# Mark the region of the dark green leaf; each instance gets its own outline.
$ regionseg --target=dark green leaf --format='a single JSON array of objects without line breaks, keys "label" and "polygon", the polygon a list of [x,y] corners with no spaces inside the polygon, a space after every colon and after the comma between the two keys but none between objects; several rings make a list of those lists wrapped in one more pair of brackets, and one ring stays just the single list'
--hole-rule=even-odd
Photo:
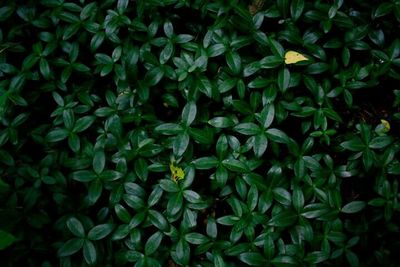
[{"label": "dark green leaf", "polygon": [[82,182],[89,182],[97,178],[97,175],[92,171],[83,170],[81,171],[77,171],[73,173],[72,174],[72,179]]},{"label": "dark green leaf", "polygon": [[151,236],[150,237],[146,242],[145,247],[145,253],[146,255],[150,255],[154,253],[158,248],[160,245],[162,241],[163,235],[162,233],[158,231]]},{"label": "dark green leaf", "polygon": [[323,262],[329,258],[329,254],[327,252],[321,251],[315,251],[306,255],[305,259],[308,263],[313,264],[315,264]]},{"label": "dark green leaf", "polygon": [[279,72],[278,77],[278,85],[280,90],[284,93],[287,89],[289,87],[290,81],[290,73],[288,69],[286,68],[284,68]]},{"label": "dark green leaf", "polygon": [[62,245],[58,251],[58,255],[61,257],[64,257],[69,256],[76,253],[77,252],[82,248],[84,241],[84,239],[78,238],[74,238],[67,241],[67,242]]},{"label": "dark green leaf", "polygon": [[273,128],[266,130],[267,137],[273,141],[279,143],[283,143],[287,144],[289,141],[289,137],[282,131],[278,129]]},{"label": "dark green leaf", "polygon": [[214,127],[219,128],[226,128],[234,126],[235,124],[233,120],[227,117],[216,117],[208,121],[209,124]]},{"label": "dark green leaf", "polygon": [[209,240],[209,238],[199,233],[189,233],[185,235],[185,240],[191,244],[198,245],[200,245],[208,242]]},{"label": "dark green leaf", "polygon": [[273,191],[274,199],[283,205],[290,206],[292,202],[291,198],[291,194],[285,189],[280,187],[276,188],[274,188]]},{"label": "dark green leaf", "polygon": [[85,240],[84,244],[83,245],[83,252],[84,258],[87,264],[92,265],[93,265],[96,263],[97,257],[97,253],[96,248],[93,243],[93,242],[89,240]]},{"label": "dark green leaf", "polygon": [[242,134],[247,135],[255,135],[261,132],[261,130],[259,126],[253,123],[243,123],[236,125],[234,128],[234,130]]},{"label": "dark green leaf", "polygon": [[115,212],[120,220],[125,223],[129,223],[131,219],[131,217],[128,211],[120,204],[116,204],[114,208]]},{"label": "dark green leaf", "polygon": [[99,174],[104,170],[105,164],[105,154],[103,150],[97,150],[94,155],[93,162],[93,169],[95,172],[95,173]]},{"label": "dark green leaf", "polygon": [[235,52],[230,51],[226,53],[226,61],[228,65],[228,66],[232,71],[235,74],[239,74],[241,70],[241,59],[239,54]]},{"label": "dark green leaf", "polygon": [[10,233],[6,232],[2,230],[0,230],[0,250],[2,250],[12,245],[17,239]]},{"label": "dark green leaf", "polygon": [[164,216],[159,212],[154,210],[149,210],[148,215],[149,218],[152,224],[159,229],[163,231],[168,231],[169,228],[168,223]]},{"label": "dark green leaf", "polygon": [[90,127],[94,122],[96,118],[95,116],[86,116],[77,120],[73,130],[76,134],[77,133],[84,131]]},{"label": "dark green leaf", "polygon": [[100,179],[96,179],[90,183],[88,193],[88,198],[91,205],[95,204],[100,197],[103,189],[103,185]]},{"label": "dark green leaf", "polygon": [[297,221],[297,214],[290,210],[284,210],[279,213],[274,215],[273,215],[271,219],[269,220],[268,225],[272,226],[281,227],[287,227],[293,224]]},{"label": "dark green leaf", "polygon": [[235,159],[226,159],[222,161],[223,166],[227,168],[228,170],[236,172],[248,172],[249,170],[248,166],[243,162]]},{"label": "dark green leaf", "polygon": [[71,218],[67,220],[67,226],[71,232],[72,233],[76,236],[81,238],[85,237],[85,233],[84,228],[82,224],[79,220],[74,217],[71,217]]},{"label": "dark green leaf", "polygon": [[189,133],[184,132],[176,136],[173,145],[173,150],[175,155],[179,157],[183,155],[187,148],[189,144],[190,138],[188,134]]},{"label": "dark green leaf", "polygon": [[266,260],[260,253],[254,252],[246,252],[239,255],[239,259],[245,263],[251,266],[265,266],[266,262]]},{"label": "dark green leaf", "polygon": [[47,134],[46,139],[49,142],[57,142],[63,140],[68,137],[69,133],[69,131],[65,129],[60,129],[60,128],[52,131]]},{"label": "dark green leaf", "polygon": [[342,207],[341,211],[344,213],[355,213],[360,211],[365,208],[366,204],[364,201],[353,201],[349,203]]},{"label": "dark green leaf", "polygon": [[108,223],[104,224],[101,224],[94,227],[88,232],[88,238],[91,240],[100,240],[104,238],[111,233],[114,228],[114,224]]},{"label": "dark green leaf", "polygon": [[219,161],[216,157],[212,156],[214,157],[205,157],[199,158],[191,162],[195,165],[196,169],[199,169],[204,170],[213,168],[219,165]]},{"label": "dark green leaf", "polygon": [[182,121],[185,125],[189,126],[194,120],[196,116],[197,112],[197,108],[195,103],[191,101],[186,104],[182,112]]},{"label": "dark green leaf", "polygon": [[293,0],[292,2],[291,0],[290,11],[291,15],[294,21],[298,20],[302,13],[304,8],[304,0]]}]

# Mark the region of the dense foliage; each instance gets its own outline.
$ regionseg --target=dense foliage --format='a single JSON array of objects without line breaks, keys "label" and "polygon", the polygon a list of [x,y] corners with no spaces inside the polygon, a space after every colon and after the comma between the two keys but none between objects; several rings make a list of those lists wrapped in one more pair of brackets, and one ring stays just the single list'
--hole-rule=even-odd
[{"label": "dense foliage", "polygon": [[398,199],[400,92],[396,90],[400,80],[400,1],[286,0],[269,1],[205,0],[37,0],[19,1],[5,0],[0,2],[0,255],[2,266],[263,266],[396,266],[395,256],[400,247]]}]

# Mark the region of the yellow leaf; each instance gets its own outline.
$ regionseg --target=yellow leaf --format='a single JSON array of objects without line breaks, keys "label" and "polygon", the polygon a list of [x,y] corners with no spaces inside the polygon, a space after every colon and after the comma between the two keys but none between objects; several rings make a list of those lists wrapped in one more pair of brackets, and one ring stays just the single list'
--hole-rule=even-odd
[{"label": "yellow leaf", "polygon": [[384,127],[385,131],[388,132],[389,131],[391,127],[390,128],[390,124],[387,120],[381,119],[381,123]]},{"label": "yellow leaf", "polygon": [[172,163],[169,164],[170,168],[172,180],[176,182],[180,180],[184,179],[185,173],[182,168],[176,166]]},{"label": "yellow leaf", "polygon": [[285,53],[285,64],[294,64],[300,61],[307,61],[308,59],[303,55],[295,51],[289,51]]}]

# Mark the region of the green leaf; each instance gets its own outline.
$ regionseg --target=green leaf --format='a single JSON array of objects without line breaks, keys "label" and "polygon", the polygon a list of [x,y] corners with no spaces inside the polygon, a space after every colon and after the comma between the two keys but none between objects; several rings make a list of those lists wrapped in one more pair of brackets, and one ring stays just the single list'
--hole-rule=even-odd
[{"label": "green leaf", "polygon": [[290,73],[288,69],[287,68],[283,68],[279,73],[278,76],[278,85],[280,90],[284,93],[287,89],[289,87],[290,81]]},{"label": "green leaf", "polygon": [[392,141],[390,137],[386,136],[379,136],[381,137],[376,137],[371,140],[369,144],[369,147],[373,149],[381,149],[389,145]]},{"label": "green leaf", "polygon": [[261,68],[267,69],[276,68],[282,64],[283,64],[284,61],[283,58],[276,56],[267,56],[260,60],[260,64]]},{"label": "green leaf", "polygon": [[228,51],[226,54],[226,61],[228,65],[228,66],[232,71],[235,74],[239,74],[241,70],[241,60],[240,55],[236,52]]},{"label": "green leaf", "polygon": [[58,128],[58,129],[53,130],[47,134],[46,139],[49,142],[57,142],[63,140],[67,138],[69,134],[69,131],[65,129]]},{"label": "green leaf", "polygon": [[258,118],[257,118],[264,128],[265,129],[267,129],[272,123],[275,117],[275,106],[272,104],[268,104],[270,105],[266,105],[261,112]]},{"label": "green leaf", "polygon": [[167,192],[173,193],[181,191],[177,183],[176,183],[171,180],[163,179],[159,181],[159,184],[162,189]]},{"label": "green leaf", "polygon": [[262,156],[265,152],[267,148],[268,144],[268,140],[265,134],[261,134],[254,136],[253,148],[255,156],[259,158],[263,157]]},{"label": "green leaf", "polygon": [[187,148],[189,144],[190,138],[187,132],[183,132],[175,137],[173,144],[173,151],[175,155],[179,157],[183,155]]},{"label": "green leaf", "polygon": [[6,232],[2,230],[0,230],[0,250],[2,250],[10,246],[15,242],[18,240],[10,233]]},{"label": "green leaf", "polygon": [[[183,204],[183,198],[182,193],[180,193],[172,195],[168,201],[167,206],[167,215],[170,216],[174,216],[179,212],[182,210]],[[174,184],[176,184],[175,182]]]},{"label": "green leaf", "polygon": [[15,6],[13,5],[6,5],[0,8],[0,22],[6,21],[13,13],[15,9]]},{"label": "green leaf", "polygon": [[93,159],[93,164],[92,162],[93,167],[93,171],[94,170],[96,174],[100,174],[104,169],[105,165],[105,154],[103,150],[96,150]]},{"label": "green leaf", "polygon": [[266,262],[267,262],[266,260],[260,253],[256,252],[246,252],[239,255],[239,259],[243,262],[251,266],[265,266]]},{"label": "green leaf", "polygon": [[147,72],[145,76],[145,80],[149,86],[154,86],[158,84],[160,82],[164,75],[164,71],[159,67],[154,67],[154,68]]},{"label": "green leaf", "polygon": [[246,66],[243,71],[244,78],[252,75],[259,71],[261,69],[261,65],[260,62],[256,61],[256,62],[251,63],[247,65]]},{"label": "green leaf", "polygon": [[348,150],[356,152],[361,151],[367,146],[362,142],[360,138],[357,137],[357,138],[352,139],[348,141],[342,142],[340,145],[344,148]]},{"label": "green leaf", "polygon": [[207,243],[209,240],[210,239],[202,234],[198,233],[189,233],[185,235],[185,240],[189,243],[195,245],[199,245]]},{"label": "green leaf", "polygon": [[148,213],[148,217],[153,225],[162,231],[168,231],[169,227],[168,223],[164,216],[159,212],[154,210],[149,210]]},{"label": "green leaf", "polygon": [[86,116],[77,120],[74,127],[73,132],[78,133],[84,131],[90,127],[94,122],[96,120],[96,116]]},{"label": "green leaf", "polygon": [[300,214],[305,217],[309,219],[322,217],[324,215],[330,212],[331,210],[331,208],[325,204],[321,203],[313,203],[307,205],[303,208],[303,212]]},{"label": "green leaf", "polygon": [[104,180],[105,181],[110,181],[108,182],[114,181],[120,179],[124,176],[124,174],[120,172],[111,170],[107,170],[105,171],[104,171],[100,174],[100,178]]},{"label": "green leaf", "polygon": [[216,128],[226,128],[234,126],[235,124],[233,120],[227,117],[216,117],[214,118],[209,120],[208,123],[212,126]]},{"label": "green leaf", "polygon": [[214,267],[226,267],[226,265],[221,255],[215,254],[214,253],[214,257],[213,261]]},{"label": "green leaf", "polygon": [[374,163],[375,159],[374,152],[372,152],[369,148],[365,150],[364,149],[363,156],[363,162],[366,169],[369,170],[372,166]]},{"label": "green leaf", "polygon": [[298,262],[293,256],[289,256],[283,255],[282,256],[278,256],[272,259],[271,262],[272,264],[273,262],[274,266],[280,267],[297,266],[298,266],[299,263]]},{"label": "green leaf", "polygon": [[374,17],[376,18],[384,16],[392,12],[393,8],[393,4],[389,2],[383,2],[385,3],[381,3],[375,11],[374,13]]},{"label": "green leaf", "polygon": [[80,238],[74,238],[69,240],[65,243],[64,243],[58,251],[59,258],[60,257],[64,257],[69,256],[76,253],[77,252],[82,248],[84,241],[84,239]]},{"label": "green leaf", "polygon": [[290,206],[292,202],[291,198],[291,194],[285,189],[280,187],[273,189],[273,193],[274,199],[283,205]]},{"label": "green leaf", "polygon": [[261,131],[260,127],[257,125],[253,123],[240,123],[234,127],[234,130],[242,134],[247,135],[255,135],[260,133]]},{"label": "green leaf", "polygon": [[158,231],[152,235],[146,242],[145,247],[145,255],[150,255],[157,251],[162,241],[163,235],[163,233],[159,231]]},{"label": "green leaf", "polygon": [[271,139],[273,141],[279,143],[283,143],[288,144],[289,142],[289,137],[282,131],[278,129],[273,128],[266,130],[267,137]]},{"label": "green leaf", "polygon": [[229,91],[237,85],[237,79],[233,78],[227,78],[220,83],[218,87],[218,91],[222,94],[223,93],[225,93]]},{"label": "green leaf", "polygon": [[185,190],[184,192],[183,190],[183,195],[186,200],[191,203],[199,203],[201,200],[201,198],[199,194],[194,191],[190,190]]},{"label": "green leaf", "polygon": [[67,226],[71,232],[72,233],[76,236],[81,238],[85,237],[85,233],[84,228],[82,224],[79,220],[74,217],[71,217],[71,218],[67,220]]},{"label": "green leaf", "polygon": [[274,241],[271,236],[271,235],[268,234],[265,238],[264,241],[264,253],[268,259],[271,259],[275,253],[275,246]]},{"label": "green leaf", "polygon": [[11,155],[8,151],[1,149],[0,150],[0,162],[1,162],[9,166],[14,166],[15,162],[14,158]]},{"label": "green leaf", "polygon": [[349,250],[346,250],[345,253],[346,258],[349,263],[351,267],[358,267],[359,265],[359,260],[357,254],[356,254],[353,252]]},{"label": "green leaf", "polygon": [[85,240],[83,246],[83,255],[85,260],[88,265],[93,265],[96,263],[97,257],[97,253],[96,248],[93,243],[93,242],[89,240]]},{"label": "green leaf", "polygon": [[217,221],[219,224],[226,225],[230,226],[236,224],[240,219],[241,218],[231,215],[227,215],[222,217],[221,217],[217,219]]},{"label": "green leaf", "polygon": [[103,185],[101,180],[100,179],[96,179],[90,183],[88,191],[88,198],[91,205],[94,205],[100,197],[103,190]]},{"label": "green leaf", "polygon": [[353,201],[349,203],[342,207],[341,211],[344,213],[355,213],[360,211],[365,208],[366,204],[364,201]]},{"label": "green leaf", "polygon": [[307,67],[306,72],[313,75],[320,74],[329,70],[329,64],[325,63],[314,63],[312,64],[311,64]]},{"label": "green leaf", "polygon": [[214,239],[216,238],[218,233],[216,221],[215,221],[214,217],[208,217],[207,222],[206,231],[207,235]]},{"label": "green leaf", "polygon": [[123,197],[124,200],[128,206],[129,206],[136,210],[139,210],[143,208],[145,204],[142,198],[139,197],[135,195],[131,194],[125,194]]},{"label": "green leaf", "polygon": [[145,159],[141,158],[140,158],[136,160],[134,166],[135,168],[135,172],[139,178],[143,181],[146,181],[148,177],[148,165]]},{"label": "green leaf", "polygon": [[297,221],[297,214],[295,213],[291,210],[284,210],[276,214],[274,214],[270,220],[269,219],[268,225],[272,226],[281,227],[287,227],[293,224]]},{"label": "green leaf", "polygon": [[178,260],[178,263],[182,265],[187,265],[189,261],[190,257],[190,249],[189,245],[184,239],[180,239],[177,244],[176,247],[176,256]]},{"label": "green leaf", "polygon": [[304,205],[304,195],[300,187],[298,186],[296,186],[293,191],[292,201],[294,209],[299,212],[303,209]]},{"label": "green leaf", "polygon": [[236,172],[245,173],[243,172],[248,172],[249,170],[248,166],[243,162],[235,159],[226,159],[222,161],[222,165],[228,169],[228,170]]},{"label": "green leaf", "polygon": [[93,171],[83,170],[81,171],[77,171],[73,173],[72,174],[72,179],[82,182],[89,182],[97,178],[97,176]]},{"label": "green leaf", "polygon": [[106,224],[101,224],[94,227],[88,232],[88,239],[93,240],[100,240],[104,238],[111,233],[114,228],[114,224],[108,223],[104,223]]},{"label": "green leaf", "polygon": [[199,158],[191,162],[195,165],[196,169],[205,170],[217,167],[219,165],[219,161],[216,157],[212,156],[213,157],[205,157]]},{"label": "green leaf", "polygon": [[175,135],[181,133],[183,130],[182,126],[178,125],[180,124],[170,123],[165,123],[156,127],[154,130],[159,133],[166,135]]},{"label": "green leaf", "polygon": [[155,186],[150,194],[148,198],[148,206],[151,207],[158,203],[160,200],[163,194],[163,191],[161,187],[159,186]]},{"label": "green leaf", "polygon": [[115,212],[117,216],[121,221],[125,223],[129,223],[131,219],[131,217],[129,213],[126,208],[125,208],[120,204],[116,204],[114,208]]},{"label": "green leaf", "polygon": [[252,211],[255,209],[258,203],[258,191],[256,186],[255,185],[251,185],[250,190],[249,189],[247,197],[247,201],[246,203],[249,210]]},{"label": "green leaf", "polygon": [[183,109],[182,114],[182,122],[187,126],[191,125],[195,118],[197,113],[197,109],[196,104],[192,101],[191,101],[187,103]]},{"label": "green leaf", "polygon": [[217,44],[212,45],[207,48],[207,53],[209,57],[215,57],[221,55],[226,51],[226,47],[222,44],[219,43]]},{"label": "green leaf", "polygon": [[290,10],[291,16],[294,21],[298,20],[300,17],[304,9],[305,4],[304,1],[305,0],[293,0],[291,1]]},{"label": "green leaf", "polygon": [[111,238],[112,241],[119,240],[120,240],[126,237],[130,232],[130,226],[127,224],[122,224],[121,226],[120,224],[114,232]]},{"label": "green leaf", "polygon": [[50,79],[52,75],[50,68],[50,66],[47,60],[43,58],[41,58],[39,62],[39,68],[41,73],[46,80]]},{"label": "green leaf", "polygon": [[329,253],[328,253],[324,251],[313,251],[315,252],[308,253],[305,258],[305,262],[306,261],[311,264],[315,264],[323,262],[329,258]]}]

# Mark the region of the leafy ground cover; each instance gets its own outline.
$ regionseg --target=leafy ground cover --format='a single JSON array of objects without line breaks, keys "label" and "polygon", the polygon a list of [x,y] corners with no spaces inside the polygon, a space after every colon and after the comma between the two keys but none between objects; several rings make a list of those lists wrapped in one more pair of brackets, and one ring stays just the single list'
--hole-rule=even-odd
[{"label": "leafy ground cover", "polygon": [[275,1],[129,0],[80,1],[64,0],[17,1],[5,0],[0,3],[0,255],[2,266],[286,266],[398,266],[395,255],[399,248],[399,206],[398,202],[400,93],[398,86],[400,77],[400,1],[340,1],[279,0]]}]

